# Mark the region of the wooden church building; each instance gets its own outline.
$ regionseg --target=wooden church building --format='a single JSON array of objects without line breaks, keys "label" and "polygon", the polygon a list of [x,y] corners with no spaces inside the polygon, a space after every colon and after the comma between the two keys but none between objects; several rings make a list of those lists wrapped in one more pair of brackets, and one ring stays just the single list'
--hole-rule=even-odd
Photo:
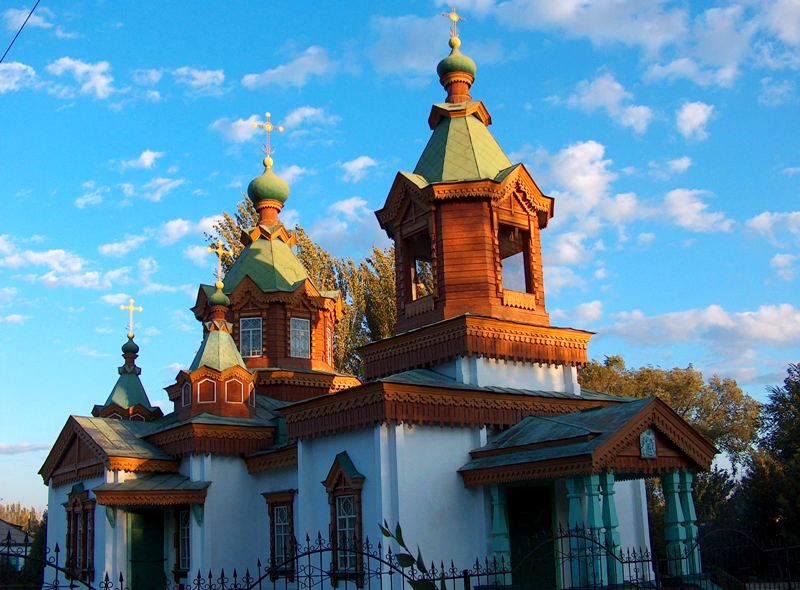
[{"label": "wooden church building", "polygon": [[[717,450],[659,399],[624,399],[579,387],[576,370],[586,361],[591,332],[551,325],[546,306],[540,235],[556,212],[554,199],[543,194],[524,164],[511,162],[490,131],[492,120],[486,105],[470,96],[476,68],[453,30],[449,54],[436,69],[447,98],[432,107],[428,122],[432,133],[413,171],[398,173],[376,218],[396,246],[397,325],[393,337],[363,347],[365,381],[335,372],[332,361],[334,327],[342,318],[342,295],[316,287],[293,250],[295,238],[278,217],[290,189],[274,172],[268,152],[262,174],[249,183],[248,194],[259,213],[259,224],[242,234],[243,250],[222,280],[199,288],[194,311],[204,338],[188,369],[179,372],[167,391],[173,407],[166,416],[151,404],[140,380],[133,331],[122,348],[124,361],[110,396],[87,416],[70,416],[39,472],[49,487],[48,545],[64,547],[74,576],[94,583],[122,573],[132,589],[163,587],[163,579],[184,584],[197,572],[252,568],[257,560],[280,562],[289,556],[292,539],[320,533],[341,547],[380,537],[379,523],[402,523],[405,537],[421,547],[427,557],[465,567],[484,556],[518,564],[534,547],[533,540],[555,536],[559,526],[583,527],[612,548],[650,547],[644,479],[660,476],[666,501],[667,543],[674,550],[696,550],[697,533],[692,496],[693,473],[708,468]],[[360,567],[353,555],[335,552],[330,569],[343,577]],[[621,584],[623,573],[609,559],[600,578],[609,585]],[[681,573],[701,573],[697,557]],[[578,581],[560,580],[561,587],[579,586]],[[293,579],[291,568],[273,574]]]}]

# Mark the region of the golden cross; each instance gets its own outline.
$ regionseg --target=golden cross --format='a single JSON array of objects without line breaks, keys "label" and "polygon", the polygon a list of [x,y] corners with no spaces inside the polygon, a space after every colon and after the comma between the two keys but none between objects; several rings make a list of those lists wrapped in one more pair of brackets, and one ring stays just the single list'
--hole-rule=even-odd
[{"label": "golden cross", "polygon": [[216,243],[216,247],[208,246],[207,251],[214,252],[217,256],[217,280],[214,287],[221,289],[224,286],[222,282],[222,257],[226,255],[232,255],[232,252],[224,249],[222,240],[218,240]]},{"label": "golden cross", "polygon": [[283,132],[285,127],[272,124],[271,119],[271,112],[265,112],[265,123],[253,123],[253,126],[257,128],[262,128],[266,134],[266,142],[263,150],[267,157],[267,158],[271,159],[272,148],[271,147],[271,131]]},{"label": "golden cross", "polygon": [[128,310],[130,315],[129,320],[129,328],[128,337],[133,339],[134,333],[133,331],[134,327],[133,315],[134,311],[142,312],[144,309],[140,306],[134,306],[134,299],[130,298],[128,306],[120,305],[120,310]]},{"label": "golden cross", "polygon": [[450,36],[453,38],[458,37],[457,27],[457,23],[466,20],[456,12],[456,8],[452,7],[450,13],[442,13],[442,16],[448,17],[451,22]]}]

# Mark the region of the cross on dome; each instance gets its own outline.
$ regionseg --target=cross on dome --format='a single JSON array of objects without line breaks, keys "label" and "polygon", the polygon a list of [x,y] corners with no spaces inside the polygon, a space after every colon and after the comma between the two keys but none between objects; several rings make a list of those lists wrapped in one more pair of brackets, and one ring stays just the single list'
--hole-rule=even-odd
[{"label": "cross on dome", "polygon": [[274,125],[271,121],[271,112],[265,112],[265,121],[262,123],[253,123],[253,127],[264,129],[266,136],[266,142],[262,149],[266,156],[264,161],[265,168],[271,168],[273,160],[271,156],[272,152],[271,143],[271,131],[283,132],[285,128],[279,125]]},{"label": "cross on dome", "polygon": [[451,38],[458,38],[457,23],[466,20],[462,16],[458,14],[455,7],[452,7],[450,13],[442,13],[442,15],[448,18],[451,22],[450,34]]},{"label": "cross on dome", "polygon": [[132,339],[134,336],[134,324],[133,315],[134,311],[142,312],[144,309],[140,306],[134,306],[134,299],[130,298],[128,306],[120,305],[120,310],[129,310],[129,325],[128,338]]},{"label": "cross on dome", "polygon": [[218,289],[222,289],[224,285],[222,281],[222,259],[224,255],[232,256],[232,252],[224,249],[222,240],[218,240],[214,246],[208,246],[206,251],[215,253],[217,256],[217,270],[215,287]]}]

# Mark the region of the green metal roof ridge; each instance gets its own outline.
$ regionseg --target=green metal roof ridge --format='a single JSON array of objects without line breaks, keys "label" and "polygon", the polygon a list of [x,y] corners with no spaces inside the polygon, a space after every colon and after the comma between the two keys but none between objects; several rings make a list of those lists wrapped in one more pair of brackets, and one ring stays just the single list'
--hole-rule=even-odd
[{"label": "green metal roof ridge", "polygon": [[138,375],[134,372],[121,372],[105,403],[104,408],[114,403],[125,410],[136,405],[140,405],[149,410],[153,409],[145,390]]},{"label": "green metal roof ridge", "polygon": [[77,416],[71,416],[81,428],[108,456],[132,457],[137,458],[170,460],[174,458],[159,447],[140,438],[149,433],[151,423],[105,418]]},{"label": "green metal roof ridge", "polygon": [[289,245],[279,239],[273,240],[259,238],[243,249],[233,266],[226,274],[224,280],[224,292],[229,295],[245,276],[249,276],[258,287],[264,292],[294,292],[309,276],[307,272]]},{"label": "green metal roof ridge", "polygon": [[239,366],[247,370],[247,367],[234,341],[228,332],[220,330],[212,330],[207,333],[190,366],[189,371],[193,371],[203,366],[220,371],[227,369],[234,366]]}]

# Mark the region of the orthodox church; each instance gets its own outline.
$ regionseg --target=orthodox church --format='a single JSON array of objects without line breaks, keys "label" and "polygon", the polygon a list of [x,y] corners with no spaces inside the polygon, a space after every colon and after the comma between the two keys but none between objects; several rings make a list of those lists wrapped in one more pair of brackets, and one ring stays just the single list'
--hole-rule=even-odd
[{"label": "orthodox church", "polygon": [[[404,535],[431,557],[467,568],[476,558],[495,557],[513,566],[531,550],[534,534],[555,535],[559,526],[580,526],[597,534],[609,548],[650,547],[644,479],[660,476],[665,493],[668,548],[692,550],[698,540],[692,496],[693,473],[708,468],[717,450],[660,400],[622,398],[580,388],[576,370],[586,361],[591,332],[551,325],[545,302],[540,235],[554,214],[554,199],[543,194],[524,164],[511,162],[489,130],[492,120],[486,105],[470,96],[477,66],[461,50],[454,17],[449,52],[436,69],[447,98],[432,106],[428,122],[432,133],[413,171],[398,173],[376,218],[395,244],[397,325],[393,336],[363,347],[365,381],[333,370],[333,331],[343,312],[341,293],[318,289],[293,251],[295,236],[279,219],[290,188],[273,170],[268,148],[263,173],[248,185],[248,194],[259,214],[258,223],[240,236],[244,248],[229,271],[213,285],[200,285],[192,312],[202,327],[203,341],[190,365],[166,389],[173,408],[166,416],[151,404],[141,382],[132,328],[122,348],[123,363],[109,397],[88,416],[70,416],[39,471],[49,489],[48,545],[65,547],[73,575],[89,582],[122,573],[131,588],[163,587],[163,580],[185,583],[197,572],[252,568],[256,561],[283,563],[295,539],[319,533],[340,547],[380,537],[379,523],[402,523]],[[359,569],[355,555],[334,552],[330,569],[343,577]],[[611,585],[623,582],[621,567],[609,560],[600,578]],[[700,573],[699,557],[692,559],[682,573]],[[290,568],[272,574],[293,576]]]}]

